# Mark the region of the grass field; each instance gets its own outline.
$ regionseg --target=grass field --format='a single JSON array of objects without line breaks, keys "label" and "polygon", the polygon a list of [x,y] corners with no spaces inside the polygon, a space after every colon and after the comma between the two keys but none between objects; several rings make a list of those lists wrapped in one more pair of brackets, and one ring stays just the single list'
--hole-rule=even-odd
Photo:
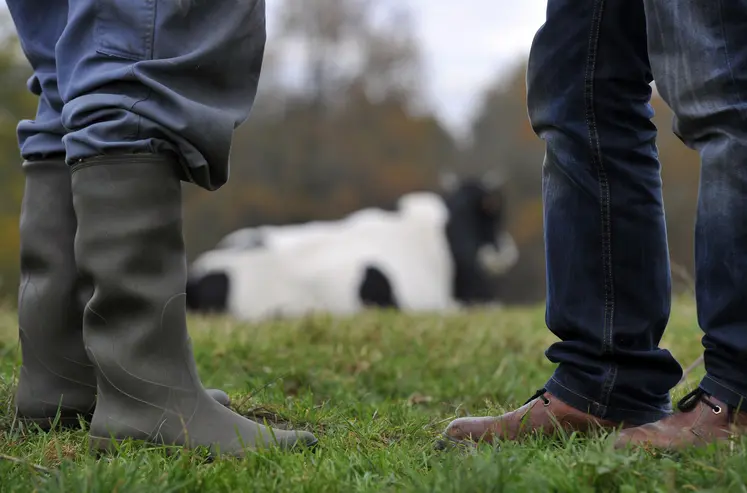
[{"label": "grass field", "polygon": [[[186,454],[170,458],[161,450],[129,447],[119,456],[97,460],[87,454],[85,431],[21,436],[10,431],[13,416],[10,402],[15,368],[19,360],[14,312],[6,309],[0,315],[0,453],[22,462],[0,461],[0,491],[139,492],[201,491],[220,492],[251,491],[351,492],[356,491],[543,491],[566,492],[603,491],[637,492],[654,491],[747,491],[747,456],[743,442],[670,456],[653,456],[643,452],[614,452],[607,436],[584,439],[573,436],[560,440],[532,440],[519,444],[505,444],[498,450],[485,447],[476,453],[434,450],[433,444],[445,426],[455,416],[501,413],[523,402],[546,380],[553,368],[542,352],[555,338],[545,329],[543,307],[463,314],[447,318],[370,312],[346,321],[320,317],[291,323],[239,324],[223,319],[192,319],[191,330],[203,382],[227,390],[242,413],[262,416],[316,432],[321,446],[315,453],[287,454],[266,451],[242,459],[205,463],[199,456]],[[686,366],[700,355],[700,335],[692,303],[683,299],[674,304],[670,328],[664,342]],[[677,398],[693,386],[704,370],[699,367],[675,394]]]}]

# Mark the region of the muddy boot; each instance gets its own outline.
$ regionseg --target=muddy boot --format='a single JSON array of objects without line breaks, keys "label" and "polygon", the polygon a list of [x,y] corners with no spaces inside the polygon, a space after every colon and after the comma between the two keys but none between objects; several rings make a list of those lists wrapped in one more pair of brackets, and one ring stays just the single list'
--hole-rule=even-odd
[{"label": "muddy boot", "polygon": [[96,367],[98,399],[90,430],[92,451],[102,451],[127,438],[154,444],[209,447],[214,455],[244,456],[244,450],[276,446],[286,449],[314,445],[317,440],[311,433],[271,429],[238,415],[210,398],[199,380],[187,329],[185,295],[187,268],[182,232],[181,184],[177,174],[177,160],[161,155],[136,154],[103,156],[85,161],[73,167],[72,188],[79,227],[75,245],[75,254],[81,273],[92,280],[95,290],[86,310],[84,320],[84,338],[89,357]]},{"label": "muddy boot", "polygon": [[[19,337],[22,355],[22,361],[15,401],[17,416],[25,424],[36,424],[43,430],[50,429],[59,411],[58,425],[62,427],[78,427],[81,421],[90,421],[96,401],[96,382],[94,370],[85,351],[82,336],[83,308],[92,294],[92,286],[84,284],[78,274],[73,248],[77,225],[72,199],[70,169],[63,158],[24,162],[25,186],[20,219],[20,282],[18,308]],[[226,407],[231,404],[227,394],[221,390],[210,389],[209,394]]]},{"label": "muddy boot", "polygon": [[23,163],[26,180],[20,218],[20,283],[18,303],[18,321],[22,360],[15,402],[18,418],[27,423],[34,423],[43,429],[48,430],[59,409],[61,427],[77,426],[80,418],[90,420],[96,401],[96,384],[94,370],[85,352],[82,337],[82,309],[90,291],[85,289],[77,273],[73,248],[76,226],[70,186],[70,169],[61,158]]}]

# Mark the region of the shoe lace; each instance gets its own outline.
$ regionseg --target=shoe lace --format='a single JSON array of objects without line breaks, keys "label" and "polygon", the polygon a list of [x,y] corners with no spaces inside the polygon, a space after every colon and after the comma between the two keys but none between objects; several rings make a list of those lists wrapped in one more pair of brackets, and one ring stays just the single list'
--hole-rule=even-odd
[{"label": "shoe lace", "polygon": [[710,395],[700,388],[697,388],[685,396],[678,402],[677,407],[682,412],[691,412],[701,402],[710,407],[714,414],[720,414],[722,410],[721,406],[717,405],[709,399]]},{"label": "shoe lace", "polygon": [[527,400],[524,404],[525,405],[539,398],[543,403],[545,407],[549,406],[550,405],[550,401],[544,394],[548,391],[544,388],[540,388],[542,389],[537,390],[533,396]]}]

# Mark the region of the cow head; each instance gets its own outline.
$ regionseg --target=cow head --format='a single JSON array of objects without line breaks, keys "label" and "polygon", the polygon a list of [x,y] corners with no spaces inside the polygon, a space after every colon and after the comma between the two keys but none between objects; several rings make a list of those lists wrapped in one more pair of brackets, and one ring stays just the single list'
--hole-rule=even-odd
[{"label": "cow head", "polygon": [[442,175],[443,198],[449,213],[446,229],[446,235],[455,265],[455,277],[454,294],[457,299],[465,303],[488,301],[493,299],[490,278],[503,274],[515,265],[518,259],[518,251],[512,237],[506,230],[504,182],[497,173],[490,173],[480,178],[471,178],[462,180],[451,174]]}]

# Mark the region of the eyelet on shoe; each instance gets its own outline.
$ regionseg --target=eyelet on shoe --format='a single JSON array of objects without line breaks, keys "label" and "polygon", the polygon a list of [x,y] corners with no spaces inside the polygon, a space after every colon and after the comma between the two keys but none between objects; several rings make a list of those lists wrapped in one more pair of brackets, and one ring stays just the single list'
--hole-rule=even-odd
[{"label": "eyelet on shoe", "polygon": [[543,400],[543,403],[544,407],[549,407],[551,403],[552,402],[548,399],[544,399],[546,400]]},{"label": "eyelet on shoe", "polygon": [[715,406],[712,410],[714,414],[718,415],[719,414],[722,412],[722,408],[719,406]]}]

